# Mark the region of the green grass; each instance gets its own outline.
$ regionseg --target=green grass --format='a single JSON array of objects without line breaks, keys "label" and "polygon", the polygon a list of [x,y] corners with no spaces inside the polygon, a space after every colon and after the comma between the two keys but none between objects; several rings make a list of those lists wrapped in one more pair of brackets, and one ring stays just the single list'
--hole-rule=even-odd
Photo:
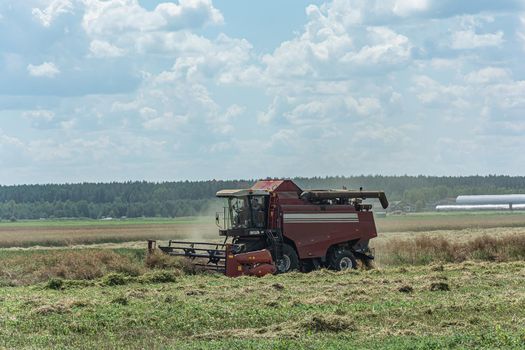
[{"label": "green grass", "polygon": [[[261,278],[229,278],[217,275],[181,276],[171,283],[139,283],[136,277],[124,285],[108,286],[103,284],[102,279],[86,285],[65,284],[65,289],[47,289],[45,284],[21,287],[0,287],[0,348],[109,348],[244,349],[350,349],[440,349],[444,348],[515,349],[525,347],[525,261],[504,263],[466,263],[412,267],[401,267],[339,273],[320,271],[308,274],[295,273]],[[447,283],[450,291],[431,291],[433,283]],[[411,287],[413,292],[399,292],[400,287]]]}]

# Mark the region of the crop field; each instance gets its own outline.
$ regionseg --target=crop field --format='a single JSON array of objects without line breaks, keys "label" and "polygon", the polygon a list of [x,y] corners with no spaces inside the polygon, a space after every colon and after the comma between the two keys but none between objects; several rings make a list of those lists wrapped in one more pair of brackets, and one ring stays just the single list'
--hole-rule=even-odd
[{"label": "crop field", "polygon": [[213,218],[165,220],[153,219],[117,221],[37,221],[0,223],[0,315],[0,348],[72,348],[276,349],[359,348],[364,349],[525,348],[525,214],[470,213],[466,214],[423,214],[378,218],[379,237],[372,241],[377,258],[374,268],[335,273],[324,269],[307,274],[296,273],[258,278],[243,277],[234,279],[197,271],[185,261],[161,255],[145,256],[145,238],[218,239]]},{"label": "crop field", "polygon": [[525,212],[489,212],[470,212],[436,213],[422,213],[403,215],[394,215],[376,219],[377,228],[379,232],[398,232],[409,231],[414,232],[438,230],[459,230],[469,228],[480,228],[525,227]]},{"label": "crop field", "polygon": [[190,239],[217,238],[217,228],[212,217],[200,218],[165,219],[117,220],[112,221],[90,220],[24,221],[11,223],[7,222],[0,223],[0,247],[21,247],[44,246],[49,247],[72,246],[84,244],[129,242],[134,241],[144,241],[148,239],[160,239],[185,238]]},{"label": "crop field", "polygon": [[[217,228],[213,217],[195,217],[193,218],[161,219],[154,218],[115,220],[32,220],[13,222],[4,221],[0,223],[0,248],[41,246],[48,247],[70,246],[110,243],[119,243],[157,239],[161,240],[176,239],[190,239],[194,240],[205,239],[217,239]],[[384,233],[446,231],[469,230],[495,228],[520,228],[525,227],[525,213],[479,212],[481,213],[439,213],[390,216],[376,219],[378,232]]]}]

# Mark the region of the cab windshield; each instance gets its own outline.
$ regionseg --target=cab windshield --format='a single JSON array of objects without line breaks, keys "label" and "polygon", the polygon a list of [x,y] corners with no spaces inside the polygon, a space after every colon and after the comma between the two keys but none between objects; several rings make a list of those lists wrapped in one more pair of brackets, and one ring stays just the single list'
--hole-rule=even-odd
[{"label": "cab windshield", "polygon": [[265,200],[265,196],[246,196],[244,197],[232,197],[228,198],[229,215],[231,219],[230,223],[232,228],[264,228],[266,220]]}]

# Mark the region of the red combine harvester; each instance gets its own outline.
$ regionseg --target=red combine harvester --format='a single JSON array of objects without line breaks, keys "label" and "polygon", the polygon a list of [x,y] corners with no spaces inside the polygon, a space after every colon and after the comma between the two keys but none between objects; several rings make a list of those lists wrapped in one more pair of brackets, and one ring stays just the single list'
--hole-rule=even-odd
[{"label": "red combine harvester", "polygon": [[[248,189],[222,190],[217,193],[217,197],[226,199],[227,203],[222,214],[215,217],[220,228],[219,235],[225,237],[224,243],[213,243],[174,241],[169,241],[167,246],[158,246],[162,252],[175,256],[183,256],[196,260],[196,264],[208,269],[223,272],[228,276],[251,275],[260,276],[270,273],[282,273],[294,270],[309,271],[323,267],[335,270],[357,268],[357,258],[366,263],[374,258],[368,246],[369,240],[377,235],[371,204],[363,204],[363,199],[378,198],[384,210],[389,206],[384,192],[377,191],[327,190],[301,190],[292,180],[263,180]],[[149,240],[148,249],[150,253],[157,248],[156,240]]]}]

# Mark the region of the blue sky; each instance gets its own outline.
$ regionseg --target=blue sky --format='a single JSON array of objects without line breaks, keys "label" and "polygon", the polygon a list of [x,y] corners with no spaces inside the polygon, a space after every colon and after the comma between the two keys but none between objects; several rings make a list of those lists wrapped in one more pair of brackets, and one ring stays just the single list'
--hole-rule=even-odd
[{"label": "blue sky", "polygon": [[444,175],[499,174],[523,175],[525,169],[525,6],[523,1],[453,0],[370,0],[298,1],[182,0],[171,2],[148,0],[32,0],[0,2],[0,184],[100,181],[214,179],[373,174],[411,174]]}]

